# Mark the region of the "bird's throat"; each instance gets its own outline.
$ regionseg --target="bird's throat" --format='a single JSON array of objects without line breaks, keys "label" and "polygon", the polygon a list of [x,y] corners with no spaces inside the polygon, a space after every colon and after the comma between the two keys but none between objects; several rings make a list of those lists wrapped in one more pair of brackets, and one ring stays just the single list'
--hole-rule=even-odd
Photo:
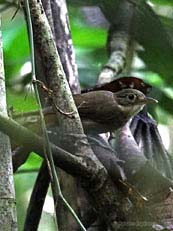
[{"label": "bird's throat", "polygon": [[142,110],[144,106],[145,105],[131,105],[127,106],[121,106],[121,109],[124,114],[125,116],[126,114],[126,117],[130,119],[132,117]]}]

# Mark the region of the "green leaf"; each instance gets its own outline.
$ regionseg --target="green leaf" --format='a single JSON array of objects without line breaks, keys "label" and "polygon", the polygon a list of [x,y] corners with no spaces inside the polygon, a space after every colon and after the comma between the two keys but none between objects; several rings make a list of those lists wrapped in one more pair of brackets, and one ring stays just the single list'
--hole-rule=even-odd
[{"label": "green leaf", "polygon": [[82,87],[86,87],[95,85],[96,84],[98,75],[103,65],[106,61],[107,60],[106,49],[104,48],[97,49],[93,48],[87,48],[77,47],[75,51],[76,51],[76,59],[78,67],[80,82]]},{"label": "green leaf", "polygon": [[173,1],[171,0],[150,0],[151,3],[164,6],[173,6]]},{"label": "green leaf", "polygon": [[89,27],[83,24],[82,25],[78,25],[73,23],[71,26],[72,28],[72,34],[73,42],[75,46],[82,46],[86,48],[95,48],[104,47],[106,44],[106,40],[107,34],[105,30],[104,29],[92,28]]},{"label": "green leaf", "polygon": [[6,78],[8,79],[14,77],[19,71],[22,66],[29,58],[29,53],[30,55],[29,48],[28,39],[25,22],[23,17],[20,13],[19,15],[17,15],[13,21],[7,20],[9,21],[6,20],[2,27],[3,31],[3,38],[4,56],[5,70]]},{"label": "green leaf", "polygon": [[144,2],[142,2],[142,3],[138,5],[138,11],[135,20],[135,25],[132,26],[135,28],[135,37],[138,42],[143,46],[144,50],[138,52],[139,56],[143,59],[147,66],[149,70],[155,72],[159,73],[159,75],[163,77],[167,84],[172,84],[173,72],[173,67],[172,63],[173,57],[173,43],[172,39],[169,35],[161,22],[159,18],[150,7]]},{"label": "green leaf", "polygon": [[7,101],[8,107],[10,107],[12,106],[15,112],[22,112],[34,110],[38,108],[37,105],[36,101],[34,97],[28,93],[24,92],[26,93],[21,93],[21,94],[13,92],[8,90],[7,93]]},{"label": "green leaf", "polygon": [[38,169],[39,169],[40,166],[43,159],[39,156],[37,155],[39,154],[31,153],[29,157],[25,163],[20,167],[20,170],[28,170],[35,169],[33,170]]}]

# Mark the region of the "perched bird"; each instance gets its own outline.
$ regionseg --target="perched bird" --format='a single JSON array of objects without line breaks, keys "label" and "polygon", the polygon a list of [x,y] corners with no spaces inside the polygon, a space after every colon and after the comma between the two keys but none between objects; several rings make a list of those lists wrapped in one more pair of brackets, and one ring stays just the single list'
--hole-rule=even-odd
[{"label": "perched bird", "polygon": [[98,91],[89,91],[91,92],[75,95],[73,96],[80,116],[82,121],[83,126],[86,133],[98,134],[113,131],[121,127],[131,118],[140,111],[141,111],[144,106],[148,103],[155,103],[158,101],[152,98],[146,97],[141,91],[134,89],[124,89],[114,93],[110,91],[106,91],[102,90]]},{"label": "perched bird", "polygon": [[[130,88],[133,82],[127,78],[124,78],[121,82],[118,80],[113,82],[113,88],[109,86],[110,91],[108,90],[96,90],[81,94],[73,95],[74,100],[78,110],[83,126],[84,130],[86,134],[97,134],[114,131],[114,130],[118,129],[124,125],[135,115],[148,103],[155,103],[158,101],[154,99],[146,96],[140,91],[136,89]],[[22,115],[15,115],[15,119],[20,123],[27,127],[30,126],[32,130],[41,131],[40,127],[39,120],[38,112],[29,113],[22,113]],[[48,127],[53,126],[58,123],[57,118],[54,111],[52,107],[44,108],[44,115],[46,123]],[[134,86],[140,89],[140,85],[141,86],[144,86],[146,90],[149,86],[143,84],[141,85],[142,81],[137,79],[137,84]],[[117,91],[112,93],[112,89]],[[134,77],[132,80],[136,80]],[[127,83],[126,79],[129,81]],[[125,87],[129,86],[129,88]]]}]

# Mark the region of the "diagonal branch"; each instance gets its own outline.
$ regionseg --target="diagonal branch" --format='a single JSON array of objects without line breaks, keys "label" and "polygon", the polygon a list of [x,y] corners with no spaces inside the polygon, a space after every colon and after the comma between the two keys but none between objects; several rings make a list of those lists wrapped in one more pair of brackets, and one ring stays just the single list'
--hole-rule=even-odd
[{"label": "diagonal branch", "polygon": [[[72,91],[78,93],[80,90],[78,78],[77,68],[75,62],[74,51],[70,31],[67,8],[65,0],[51,1],[53,0],[42,0],[43,6],[50,25],[61,61],[63,68]],[[79,205],[77,197],[78,190],[76,186],[76,180],[70,175],[65,172],[58,169],[58,174],[62,190],[64,196],[65,194],[74,211],[79,211],[78,205]],[[62,229],[70,228],[77,230],[78,226],[67,209],[65,209],[63,204],[56,202],[57,206],[55,207],[55,211],[57,215],[58,219],[58,226],[60,230],[62,224]],[[41,177],[41,173],[46,176],[47,173],[41,168],[39,172],[39,176]],[[56,108],[60,113],[65,114],[61,108],[56,105]],[[32,203],[37,206],[37,202],[32,200],[30,206]],[[34,190],[38,188],[36,184],[33,189],[34,196],[35,195]],[[50,73],[47,79],[48,85],[51,80],[49,77]],[[53,192],[54,197],[54,201],[58,201],[56,196]],[[31,225],[31,221],[28,217],[29,222],[29,226]],[[34,213],[34,206],[31,207]],[[69,194],[69,188],[72,189]],[[37,68],[39,63],[37,61]],[[54,140],[57,139],[53,137]],[[33,212],[30,210],[31,214]],[[65,217],[65,222],[63,221]],[[51,72],[51,70],[48,71]]]},{"label": "diagonal branch", "polygon": [[[107,173],[105,169],[94,155],[92,156],[86,153],[86,156],[82,155],[74,155],[62,149],[51,143],[50,145],[51,147],[55,163],[55,164],[69,173],[79,177],[82,179],[83,185],[92,198],[93,205],[99,214],[104,220],[110,218],[108,222],[109,226],[113,223],[116,218],[116,214],[120,212],[121,216],[124,212],[124,207],[127,201],[123,201],[123,197],[121,193],[117,189],[115,185],[110,178]],[[18,124],[13,120],[5,116],[0,113],[0,130],[6,134],[12,139],[16,140],[17,143],[24,145],[29,149],[34,151],[43,157],[44,157],[43,143],[43,139],[39,136],[30,131],[26,128]],[[120,207],[120,200],[122,200],[122,203]],[[16,136],[16,134],[20,134],[20,136]],[[102,203],[99,202],[102,201]]]},{"label": "diagonal branch", "polygon": [[105,15],[111,23],[111,24],[108,37],[107,44],[109,55],[109,60],[104,66],[100,74],[99,75],[99,80],[98,78],[99,83],[104,83],[109,82],[118,74],[123,71],[124,71],[125,67],[130,66],[126,64],[132,59],[129,59],[130,52],[133,46],[132,29],[132,25],[136,8],[134,4],[126,0],[121,0],[117,5],[115,14],[113,19],[109,20],[110,16],[111,17],[105,3],[105,6],[101,7],[102,10]]}]

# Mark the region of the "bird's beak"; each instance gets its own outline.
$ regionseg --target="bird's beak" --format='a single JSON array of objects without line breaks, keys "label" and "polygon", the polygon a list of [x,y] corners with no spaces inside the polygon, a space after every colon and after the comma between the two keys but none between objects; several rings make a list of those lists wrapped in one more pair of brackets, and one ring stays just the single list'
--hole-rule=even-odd
[{"label": "bird's beak", "polygon": [[145,101],[147,104],[150,103],[157,103],[159,102],[155,99],[150,97],[146,97],[145,100]]}]

